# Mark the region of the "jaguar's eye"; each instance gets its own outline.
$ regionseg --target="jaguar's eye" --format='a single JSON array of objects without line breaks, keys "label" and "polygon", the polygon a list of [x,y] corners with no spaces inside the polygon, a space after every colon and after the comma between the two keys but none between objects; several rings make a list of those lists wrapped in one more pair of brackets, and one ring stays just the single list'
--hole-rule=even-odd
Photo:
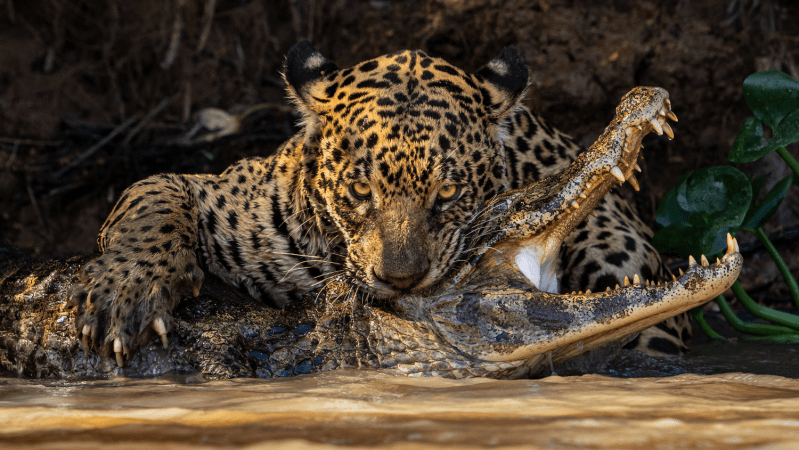
[{"label": "jaguar's eye", "polygon": [[461,187],[460,185],[453,184],[449,184],[442,187],[438,192],[438,199],[444,201],[454,200],[458,195],[460,193]]},{"label": "jaguar's eye", "polygon": [[371,187],[369,184],[361,182],[356,182],[350,185],[351,193],[357,198],[361,200],[366,200],[370,197],[371,193]]}]

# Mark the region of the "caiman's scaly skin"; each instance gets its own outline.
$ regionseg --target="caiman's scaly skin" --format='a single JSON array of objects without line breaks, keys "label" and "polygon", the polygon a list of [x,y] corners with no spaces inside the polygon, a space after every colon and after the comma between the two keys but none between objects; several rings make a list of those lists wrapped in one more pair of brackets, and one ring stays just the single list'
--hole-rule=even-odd
[{"label": "caiman's scaly skin", "polygon": [[534,287],[566,235],[588,215],[609,189],[632,176],[643,136],[651,130],[672,133],[665,118],[672,117],[667,91],[659,88],[637,88],[623,98],[614,119],[596,143],[561,172],[525,187],[492,198],[470,230],[480,235],[468,257],[460,261],[448,277],[423,292],[380,303],[364,302],[346,281],[329,283],[323,293],[280,311],[250,301],[230,297],[218,283],[204,286],[201,296],[180,306],[176,314],[176,326],[167,352],[150,346],[132,355],[124,369],[83,350],[69,327],[74,327],[75,313],[65,308],[66,291],[82,261],[52,263],[29,277],[23,269],[5,270],[0,285],[0,364],[10,371],[29,376],[99,375],[120,370],[129,375],[153,375],[176,369],[197,369],[210,376],[278,376],[347,367],[372,367],[414,376],[431,375],[458,378],[473,376],[512,378],[541,374],[588,351],[619,342],[649,326],[701,304],[727,289],[738,276],[743,262],[736,241],[728,236],[727,253],[713,265],[702,256],[699,264],[691,257],[689,270],[672,281],[657,283],[638,279],[602,293],[551,294]]}]

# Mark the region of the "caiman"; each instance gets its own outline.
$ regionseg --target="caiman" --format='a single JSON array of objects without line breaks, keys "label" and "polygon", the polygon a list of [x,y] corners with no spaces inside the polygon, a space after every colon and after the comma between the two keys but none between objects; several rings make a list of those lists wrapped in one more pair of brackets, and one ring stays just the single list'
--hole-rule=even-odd
[{"label": "caiman", "polygon": [[364,295],[344,279],[331,278],[325,287],[282,309],[275,309],[240,293],[211,275],[207,277],[198,297],[183,301],[176,309],[171,334],[161,336],[164,349],[152,344],[129,354],[125,365],[83,349],[76,327],[75,309],[70,307],[67,293],[91,255],[62,261],[30,263],[8,246],[0,249],[0,368],[14,375],[33,377],[66,377],[99,376],[116,373],[134,376],[160,375],[172,371],[196,371],[214,377],[275,377],[352,367],[366,367],[412,376],[517,378],[539,376],[577,360],[591,363],[584,367],[590,370],[614,352],[603,350],[617,348],[641,330],[708,301],[729,288],[738,275],[743,262],[736,240],[728,235],[726,254],[712,264],[701,254],[699,263],[692,257],[687,271],[669,281],[640,280],[638,275],[602,292],[551,293],[538,288],[547,284],[547,269],[567,235],[588,217],[610,189],[630,179],[637,166],[642,138],[649,132],[673,134],[667,120],[676,120],[666,90],[639,86],[623,97],[613,119],[597,141],[562,171],[521,188],[496,195],[487,201],[470,225],[469,249],[442,280],[420,292],[382,300]]}]

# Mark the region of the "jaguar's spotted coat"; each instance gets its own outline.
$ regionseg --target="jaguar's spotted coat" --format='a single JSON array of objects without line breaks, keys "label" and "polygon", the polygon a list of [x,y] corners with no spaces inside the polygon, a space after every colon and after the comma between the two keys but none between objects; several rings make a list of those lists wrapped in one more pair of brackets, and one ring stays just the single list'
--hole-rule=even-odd
[{"label": "jaguar's spotted coat", "polygon": [[[304,41],[288,53],[285,75],[291,97],[303,116],[303,129],[270,157],[244,159],[219,175],[156,175],[128,188],[104,224],[98,240],[102,255],[86,266],[81,279],[83,287],[70,294],[78,309],[78,332],[86,348],[90,345],[105,356],[126,354],[150,342],[157,333],[163,340],[172,326],[172,311],[183,296],[198,293],[203,280],[203,267],[232,284],[245,288],[252,296],[282,308],[299,295],[317,289],[330,275],[343,274],[353,288],[379,299],[422,291],[440,280],[469,247],[473,237],[467,233],[485,202],[500,193],[557,172],[574,160],[581,147],[519,104],[529,80],[526,62],[518,50],[508,48],[473,75],[418,50],[389,54],[341,71]],[[581,225],[565,240],[559,260],[542,269],[542,290],[602,290],[620,283],[625,275],[639,274],[647,280],[665,276],[659,255],[650,244],[651,232],[617,194],[611,194],[595,209],[599,217]],[[682,317],[650,329],[636,345],[652,353],[676,354],[682,352],[690,331]]]}]

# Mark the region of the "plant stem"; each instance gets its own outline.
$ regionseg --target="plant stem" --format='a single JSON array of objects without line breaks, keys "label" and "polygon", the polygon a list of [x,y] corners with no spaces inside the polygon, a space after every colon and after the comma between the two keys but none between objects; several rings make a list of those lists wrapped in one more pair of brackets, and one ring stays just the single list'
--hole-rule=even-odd
[{"label": "plant stem", "polygon": [[797,178],[795,178],[794,183],[799,182],[799,162],[796,161],[784,147],[777,147],[776,151],[784,160],[788,166],[792,169]]},{"label": "plant stem", "polygon": [[719,295],[716,300],[722,314],[730,325],[739,332],[767,336],[776,336],[795,333],[795,330],[789,328],[771,325],[747,323],[737,317],[730,307],[723,295]]},{"label": "plant stem", "polygon": [[795,330],[799,330],[799,316],[771,309],[758,304],[751,299],[743,289],[737,279],[732,286],[733,292],[746,309],[754,315],[761,318],[772,322],[781,325],[791,328]]},{"label": "plant stem", "polygon": [[702,331],[709,337],[713,339],[724,339],[724,337],[713,330],[709,325],[704,318],[702,309],[704,305],[701,305],[690,310],[690,313],[697,323]]},{"label": "plant stem", "polygon": [[765,247],[775,262],[785,281],[790,291],[795,304],[796,304],[799,309],[799,287],[796,280],[791,274],[787,265],[781,257],[776,249],[770,241],[761,227],[756,227],[753,231],[757,238]]}]

